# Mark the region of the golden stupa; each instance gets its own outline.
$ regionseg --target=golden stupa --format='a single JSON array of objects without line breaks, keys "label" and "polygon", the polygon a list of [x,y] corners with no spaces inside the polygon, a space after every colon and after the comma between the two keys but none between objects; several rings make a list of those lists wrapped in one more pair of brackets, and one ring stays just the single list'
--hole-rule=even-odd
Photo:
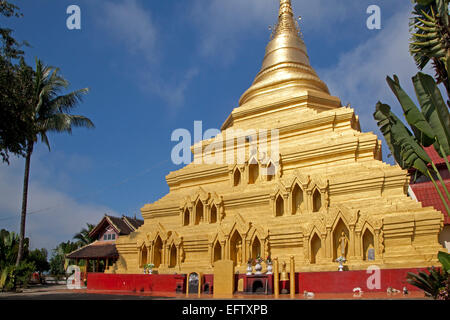
[{"label": "golden stupa", "polygon": [[[296,272],[313,271],[337,271],[337,257],[344,256],[349,270],[364,270],[372,264],[384,268],[409,268],[430,266],[437,261],[437,253],[442,247],[437,240],[443,225],[443,214],[430,207],[423,208],[421,204],[407,196],[409,179],[405,170],[382,162],[381,142],[375,134],[361,132],[359,120],[353,109],[342,106],[339,98],[331,96],[326,85],[311,67],[305,46],[294,18],[290,0],[281,0],[278,21],[268,45],[261,69],[250,88],[240,98],[239,107],[235,108],[226,120],[218,137],[197,144],[191,148],[194,154],[194,162],[166,177],[171,192],[154,203],[145,205],[141,210],[145,222],[136,232],[118,239],[116,244],[120,259],[106,272],[113,273],[142,273],[143,265],[151,263],[159,274],[200,272],[204,274],[213,274],[215,260],[234,260],[236,272],[245,273],[247,261],[252,258],[272,256],[287,261],[294,255]],[[253,130],[258,133],[268,131],[267,144],[273,147],[262,150],[260,145],[253,145],[247,134]],[[210,156],[225,154],[235,160],[212,164],[202,162],[208,152]],[[244,159],[238,161],[236,155],[244,150]]]}]

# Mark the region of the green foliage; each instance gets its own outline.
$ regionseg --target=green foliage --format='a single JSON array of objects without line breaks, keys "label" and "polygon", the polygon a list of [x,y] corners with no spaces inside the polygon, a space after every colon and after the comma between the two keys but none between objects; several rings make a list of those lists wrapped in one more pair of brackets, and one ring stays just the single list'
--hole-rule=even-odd
[{"label": "green foliage", "polygon": [[19,236],[15,233],[2,229],[0,232],[0,290],[10,291],[18,287],[26,287],[28,284],[31,277],[32,273],[36,271],[41,273],[48,270],[47,253],[46,249],[37,249],[29,252],[29,240],[27,237],[24,242],[24,260],[17,266],[15,266],[19,247]]},{"label": "green foliage", "polygon": [[[8,232],[7,230],[2,229],[0,232],[0,270],[7,266],[14,265],[17,258],[18,249],[19,245],[19,237],[16,233],[12,232]],[[26,257],[28,254],[29,239],[27,237],[24,242],[24,251]]]},{"label": "green foliage", "polygon": [[[30,111],[27,105],[26,97],[30,97],[30,79],[32,79],[33,70],[24,63],[22,45],[12,37],[12,30],[0,26],[0,119],[3,119],[0,123],[0,155],[3,161],[8,163],[10,153],[21,156],[25,156],[26,144],[26,139],[29,132],[29,121]],[[0,1],[0,16],[11,17],[20,17],[19,8],[5,1]]]},{"label": "green foliage", "polygon": [[450,254],[443,252],[439,252],[438,257],[439,260],[442,265],[442,269],[437,269],[433,267],[428,269],[428,273],[424,272],[420,272],[417,274],[412,273],[408,273],[407,278],[407,282],[421,289],[428,295],[435,299],[442,300],[449,300],[449,286],[450,276],[449,272],[450,268]]},{"label": "green foliage", "polygon": [[17,288],[26,288],[28,285],[32,275],[35,269],[35,266],[33,262],[22,261],[18,266],[12,265],[7,266],[0,270],[0,290],[6,291],[10,291]]},{"label": "green foliage", "polygon": [[[450,195],[438,170],[423,148],[433,145],[438,154],[445,159],[450,152],[449,144],[450,138],[450,116],[441,94],[433,78],[420,72],[412,78],[416,94],[421,107],[421,111],[402,88],[398,78],[395,74],[393,79],[387,76],[387,82],[403,109],[405,118],[414,134],[391,112],[390,106],[381,103],[377,104],[374,117],[397,163],[404,169],[414,168],[431,179],[448,214],[450,214],[448,203]],[[447,198],[445,199],[435,181],[429,169],[428,164],[432,166],[434,173],[441,182]]]},{"label": "green foliage", "polygon": [[446,88],[448,93],[450,93],[449,73],[450,37],[450,30],[448,6],[449,0],[412,0],[416,4],[414,8],[413,15],[410,24],[411,34],[410,51],[417,65],[422,70],[432,60],[436,74],[436,79],[438,83],[443,83]]},{"label": "green foliage", "polygon": [[391,111],[390,106],[379,102],[376,106],[376,111],[374,114],[374,118],[378,121],[378,125],[385,138],[388,145],[398,164],[404,169],[414,168],[426,175],[427,173],[427,163],[432,161],[405,125]]},{"label": "green foliage", "polygon": [[95,228],[95,225],[87,223],[87,228],[83,228],[80,232],[75,235],[73,239],[77,240],[78,245],[80,246],[84,246],[89,244],[96,240],[90,237],[89,236],[90,232]]},{"label": "green foliage", "polygon": [[40,275],[44,272],[48,271],[50,269],[50,265],[47,259],[48,254],[46,248],[41,248],[43,249],[36,249],[30,252],[28,256],[27,261],[34,263],[35,267],[35,271],[39,273]]},{"label": "green foliage", "polygon": [[440,262],[441,263],[444,270],[448,273],[450,273],[450,254],[441,251],[441,252],[438,253],[438,258]]},{"label": "green foliage", "polygon": [[79,248],[79,244],[69,241],[65,242],[61,242],[54,250],[53,248],[52,256],[50,260],[50,273],[56,276],[61,275],[65,275],[66,263],[66,255]]},{"label": "green foliage", "polygon": [[417,287],[424,291],[428,295],[436,299],[440,293],[441,289],[445,286],[447,279],[448,281],[448,276],[447,272],[443,272],[440,270],[433,267],[428,269],[428,273],[422,271],[417,274],[412,273],[408,273],[407,278],[408,283]]},{"label": "green foliage", "polygon": [[[431,76],[419,72],[416,76],[413,77],[413,82],[417,98],[420,104],[422,111],[422,113],[427,123],[429,124],[433,134],[433,140],[434,148],[441,157],[444,158],[450,154],[450,117],[448,109],[441,94],[441,93],[434,80]],[[428,146],[431,144],[423,145]]]}]

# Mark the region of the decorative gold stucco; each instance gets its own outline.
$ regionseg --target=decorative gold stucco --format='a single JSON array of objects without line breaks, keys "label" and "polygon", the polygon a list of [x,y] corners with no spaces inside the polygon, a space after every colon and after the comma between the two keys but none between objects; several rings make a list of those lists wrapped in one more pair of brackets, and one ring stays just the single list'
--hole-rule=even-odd
[{"label": "decorative gold stucco", "polygon": [[[143,264],[153,263],[158,273],[188,273],[193,271],[213,275],[213,263],[219,260],[233,260],[236,272],[245,273],[247,260],[257,255],[277,257],[281,261],[289,261],[292,255],[295,259],[295,271],[336,271],[338,264],[334,261],[343,251],[347,260],[345,266],[350,270],[366,269],[370,264],[384,268],[425,267],[437,262],[437,253],[442,247],[437,240],[443,225],[443,214],[430,207],[426,208],[407,196],[408,182],[407,172],[382,162],[381,142],[375,134],[361,132],[359,120],[353,109],[342,106],[339,99],[330,95],[327,87],[319,78],[310,65],[305,46],[293,16],[290,0],[281,0],[278,23],[266,51],[262,68],[251,87],[241,97],[239,107],[235,108],[222,126],[223,142],[212,139],[192,146],[195,152],[194,162],[166,177],[170,192],[163,198],[141,209],[145,222],[135,233],[117,240],[117,248],[121,259],[107,272],[122,273],[142,273]],[[257,149],[256,154],[245,138],[249,129],[278,130],[279,156]],[[245,161],[232,164],[204,164],[198,163],[207,148],[237,155],[239,146],[245,149]],[[239,132],[230,143],[228,136],[230,132]],[[275,142],[276,135],[271,134],[267,143]],[[267,169],[276,163],[276,173]],[[376,260],[369,260],[370,252]]]}]

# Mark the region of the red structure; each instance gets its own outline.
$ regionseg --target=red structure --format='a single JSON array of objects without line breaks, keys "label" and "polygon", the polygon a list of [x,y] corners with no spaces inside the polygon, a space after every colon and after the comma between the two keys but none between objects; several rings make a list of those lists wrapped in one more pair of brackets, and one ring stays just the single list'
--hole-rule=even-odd
[{"label": "red structure", "polygon": [[88,273],[87,288],[89,290],[108,291],[131,292],[150,292],[173,293],[177,292],[177,288],[181,292],[185,292],[186,275],[168,275],[130,274],[132,275],[116,274]]},{"label": "red structure", "polygon": [[[366,285],[377,284],[369,279],[373,274],[363,270],[359,271],[329,272],[316,272],[296,273],[296,293],[302,293],[306,290],[316,293],[353,293],[353,289],[358,287],[365,292],[385,292],[389,287],[401,290],[405,287],[410,291],[420,291],[419,289],[408,284],[406,280],[408,272],[417,273],[426,269],[412,269],[389,269],[379,270],[379,288],[370,288]],[[139,274],[135,275],[113,274],[89,273],[88,276],[87,286],[88,290],[97,291],[109,291],[143,293],[186,293],[186,275],[177,275]],[[267,278],[267,294],[273,294],[273,275],[252,276],[242,275],[236,275],[236,283],[241,277],[244,281],[244,293],[254,293],[255,283],[262,280],[263,287]],[[214,275],[204,275],[203,282],[202,292],[207,293],[212,293],[214,279]]]},{"label": "red structure", "polygon": [[[445,207],[436,190],[432,182],[428,177],[421,176],[414,181],[415,171],[411,169],[410,196],[421,202],[424,207],[430,206],[443,213],[444,217],[444,228],[440,236],[440,243],[450,251],[450,218],[447,213]],[[438,155],[433,146],[424,149],[425,150],[440,173],[447,188],[450,190],[450,174],[445,163],[445,160]],[[436,179],[437,184],[445,198],[445,193],[441,183]],[[450,156],[447,157],[450,163]],[[450,205],[450,203],[446,202]]]}]

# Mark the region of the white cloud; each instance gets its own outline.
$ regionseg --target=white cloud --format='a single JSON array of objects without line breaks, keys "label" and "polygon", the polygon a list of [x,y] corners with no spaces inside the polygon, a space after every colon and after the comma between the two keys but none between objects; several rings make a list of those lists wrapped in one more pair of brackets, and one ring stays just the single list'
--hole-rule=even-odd
[{"label": "white cloud", "polygon": [[319,75],[328,85],[332,95],[340,97],[343,104],[351,103],[361,118],[362,127],[364,131],[379,131],[372,116],[376,103],[380,100],[391,105],[393,109],[400,116],[402,112],[385,80],[386,76],[395,74],[399,76],[402,86],[414,97],[411,81],[411,77],[418,71],[409,52],[409,20],[411,9],[408,5],[403,10],[382,23],[384,28],[380,31],[373,31],[374,36],[355,48],[351,48],[341,56],[337,65],[324,70],[317,70]]},{"label": "white cloud", "polygon": [[[104,2],[103,9],[104,15],[100,25],[117,39],[121,47],[126,48],[134,58],[136,62],[139,66],[139,70],[131,70],[127,68],[124,70],[127,74],[134,73],[140,87],[145,91],[150,91],[161,98],[171,107],[179,107],[183,105],[185,98],[186,90],[190,83],[200,71],[194,67],[188,68],[187,75],[176,80],[167,80],[167,70],[164,70],[164,76],[158,76],[162,73],[161,66],[163,64],[165,40],[163,37],[159,37],[160,31],[152,18],[152,13],[144,8],[141,1],[133,0],[122,0],[119,2]],[[142,63],[137,63],[141,59],[145,59]]]},{"label": "white cloud", "polygon": [[[51,183],[49,171],[51,171],[47,163],[41,161],[38,153],[32,157],[28,202],[28,212],[26,224],[26,236],[30,238],[32,248],[39,248],[43,247],[51,250],[60,242],[69,240],[88,223],[96,224],[105,213],[119,215],[109,208],[103,205],[89,202],[85,199],[78,199],[62,190],[61,186]],[[11,231],[19,232],[19,228],[22,197],[24,160],[13,160],[10,166],[0,165],[0,228],[6,228]],[[74,156],[73,161],[84,159],[84,157]],[[47,172],[40,174],[42,168],[46,168]],[[53,175],[54,179],[59,180],[58,175]],[[65,156],[66,160],[73,158]],[[72,166],[69,161],[68,167]]]},{"label": "white cloud", "polygon": [[147,11],[134,0],[125,0],[119,3],[111,2],[105,2],[103,7],[104,17],[99,22],[108,30],[114,34],[131,53],[138,55],[142,55],[152,62],[155,62],[155,52],[157,48],[156,44],[157,38],[157,30],[152,19],[149,11]]}]

